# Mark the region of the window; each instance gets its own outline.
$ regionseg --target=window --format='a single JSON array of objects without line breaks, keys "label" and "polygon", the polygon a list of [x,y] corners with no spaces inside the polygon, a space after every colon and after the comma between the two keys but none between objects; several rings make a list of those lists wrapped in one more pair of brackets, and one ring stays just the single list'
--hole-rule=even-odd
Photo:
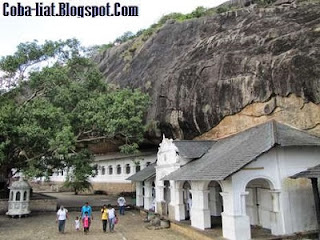
[{"label": "window", "polygon": [[20,192],[17,192],[16,195],[16,201],[20,201],[20,194],[21,196]]},{"label": "window", "polygon": [[113,173],[113,167],[110,165],[108,169],[109,175],[112,175]]},{"label": "window", "polygon": [[26,201],[27,199],[27,191],[24,191],[24,193],[23,200]]},{"label": "window", "polygon": [[140,164],[137,164],[136,167],[136,172],[139,172],[140,170]]},{"label": "window", "polygon": [[103,165],[101,169],[101,174],[104,175],[105,175],[105,167]]},{"label": "window", "polygon": [[121,165],[119,163],[117,166],[117,174],[121,174]]},{"label": "window", "polygon": [[126,174],[130,174],[130,164],[126,164]]}]

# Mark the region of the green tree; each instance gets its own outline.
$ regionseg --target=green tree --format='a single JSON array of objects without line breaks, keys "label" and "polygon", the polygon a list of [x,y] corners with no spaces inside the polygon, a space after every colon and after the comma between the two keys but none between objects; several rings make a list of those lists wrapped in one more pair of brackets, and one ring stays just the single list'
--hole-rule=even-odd
[{"label": "green tree", "polygon": [[130,31],[128,31],[126,32],[115,40],[115,42],[122,43],[123,43],[135,37],[135,35]]},{"label": "green tree", "polygon": [[77,154],[72,155],[69,157],[68,166],[68,171],[66,179],[64,186],[68,188],[72,188],[75,194],[76,196],[80,190],[81,191],[92,188],[92,186],[89,180],[90,177],[94,177],[96,173],[96,165],[94,165],[92,155],[87,150],[83,150]]},{"label": "green tree", "polygon": [[28,73],[31,71],[35,71],[39,70],[40,63],[48,63],[54,59],[57,63],[58,62],[62,63],[74,56],[79,54],[84,51],[78,40],[74,39],[69,39],[65,41],[47,41],[43,44],[39,44],[36,40],[32,42],[20,43],[17,47],[17,51],[12,55],[4,57],[0,61],[0,69],[7,74],[0,78],[0,86],[4,86],[7,88],[14,87],[16,86],[28,77]]},{"label": "green tree", "polygon": [[[69,40],[64,42],[52,42],[52,46],[59,46],[50,57],[40,55],[30,58],[29,54],[26,61],[23,55],[24,51],[19,48],[15,54],[1,59],[0,64],[1,70],[12,76],[16,76],[25,65],[32,67],[32,63],[42,66],[28,72],[28,76],[22,80],[16,81],[16,87],[0,96],[0,168],[9,174],[13,168],[19,171],[23,171],[31,176],[41,176],[56,169],[62,169],[76,163],[75,159],[80,159],[81,151],[88,148],[88,144],[106,140],[111,140],[121,144],[122,152],[135,151],[143,136],[144,128],[143,119],[148,103],[148,97],[139,90],[111,88],[103,80],[102,75],[92,61],[85,57],[83,50],[76,40]],[[47,46],[34,43],[30,46],[42,53]],[[80,179],[78,175],[70,178],[76,182]],[[50,65],[43,68],[42,59]],[[10,67],[10,61],[18,64]],[[89,170],[90,161],[85,161]]]}]

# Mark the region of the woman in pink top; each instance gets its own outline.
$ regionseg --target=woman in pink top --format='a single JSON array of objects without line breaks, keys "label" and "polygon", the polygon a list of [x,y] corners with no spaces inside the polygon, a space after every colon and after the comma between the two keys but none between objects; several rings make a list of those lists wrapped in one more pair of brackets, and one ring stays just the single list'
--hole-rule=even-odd
[{"label": "woman in pink top", "polygon": [[85,212],[85,217],[84,215],[83,221],[84,233],[87,234],[89,229],[89,219],[88,212]]}]

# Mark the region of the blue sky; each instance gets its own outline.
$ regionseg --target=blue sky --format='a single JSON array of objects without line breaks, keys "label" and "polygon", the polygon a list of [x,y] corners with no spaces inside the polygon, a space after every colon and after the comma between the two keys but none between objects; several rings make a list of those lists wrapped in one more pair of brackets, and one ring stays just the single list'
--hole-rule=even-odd
[{"label": "blue sky", "polygon": [[[157,1],[153,0],[120,0],[114,1],[92,0],[67,0],[64,2],[69,2],[75,5],[105,5],[107,1],[111,4],[118,2],[122,5],[137,5],[139,8],[139,17],[98,17],[94,18],[60,17],[7,17],[3,16],[3,3],[7,2],[11,4],[16,4],[16,2],[20,2],[25,5],[31,5],[38,1],[32,0],[0,0],[0,27],[1,31],[0,44],[0,57],[14,53],[16,46],[22,42],[32,41],[36,39],[41,42],[45,40],[55,40],[71,38],[75,37],[80,40],[83,45],[87,46],[99,44],[103,44],[111,42],[128,30],[134,32],[145,28],[158,21],[162,16],[171,12],[178,12],[185,13],[190,12],[198,6],[213,7],[225,2],[225,0],[161,0]],[[44,5],[59,1],[52,0],[43,0]]]}]

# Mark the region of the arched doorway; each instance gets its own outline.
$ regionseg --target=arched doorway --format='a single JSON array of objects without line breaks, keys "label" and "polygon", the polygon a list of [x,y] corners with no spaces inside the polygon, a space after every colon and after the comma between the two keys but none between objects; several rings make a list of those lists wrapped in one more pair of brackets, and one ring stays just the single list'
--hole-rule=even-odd
[{"label": "arched doorway", "polygon": [[145,203],[145,198],[144,200],[145,194],[145,183],[143,180],[142,185],[142,197],[143,195],[142,200],[143,198],[142,202],[142,206],[144,209]]},{"label": "arched doorway", "polygon": [[221,187],[219,183],[215,181],[211,181],[208,185],[208,192],[209,190],[208,197],[208,206],[210,211],[211,221],[211,228],[217,227],[221,227],[222,225],[221,213],[223,212],[223,202],[222,197],[220,194],[222,191]]},{"label": "arched doorway", "polygon": [[189,182],[187,181],[186,180],[183,184],[182,190],[183,192],[183,201],[185,212],[185,218],[186,220],[190,220],[190,213],[192,201],[192,195],[190,191],[191,190],[191,186]]},{"label": "arched doorway", "polygon": [[156,197],[155,184],[154,180],[152,183],[152,210],[155,211]]},{"label": "arched doorway", "polygon": [[[263,228],[266,233],[272,233],[272,228],[274,224],[275,219],[273,219],[274,215],[273,206],[273,198],[271,190],[273,189],[272,183],[268,180],[261,178],[257,178],[259,179],[254,179],[249,182],[246,186],[246,191],[248,194],[246,197],[246,213],[250,220],[250,224],[253,230],[255,229],[259,229]],[[251,235],[254,236],[254,232],[252,231]]]}]

